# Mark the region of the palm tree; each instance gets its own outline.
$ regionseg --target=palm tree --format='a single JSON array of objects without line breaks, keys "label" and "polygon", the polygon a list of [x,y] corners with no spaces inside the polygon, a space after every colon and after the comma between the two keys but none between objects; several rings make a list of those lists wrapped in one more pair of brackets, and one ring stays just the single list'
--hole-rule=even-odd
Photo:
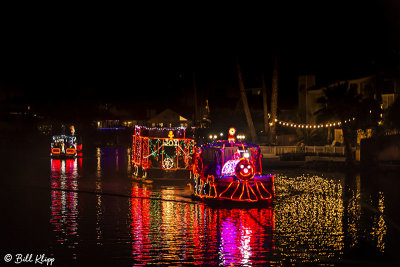
[{"label": "palm tree", "polygon": [[346,158],[346,162],[350,164],[354,163],[354,159],[352,151],[352,145],[357,129],[368,129],[372,128],[375,132],[380,129],[378,125],[380,110],[379,105],[376,100],[370,97],[362,98],[361,94],[357,94],[356,89],[349,88],[347,83],[338,84],[336,86],[327,88],[324,92],[324,96],[317,99],[317,103],[322,104],[322,107],[314,113],[318,115],[318,121],[340,121],[344,139]]},{"label": "palm tree", "polygon": [[236,58],[236,64],[238,76],[239,87],[243,104],[244,110],[246,117],[246,118],[250,132],[251,138],[253,143],[257,143],[257,137],[253,121],[251,115],[247,99],[246,91],[245,88],[239,62],[238,58]]},{"label": "palm tree", "polygon": [[264,124],[265,134],[267,134],[269,133],[269,129],[268,120],[269,120],[268,115],[267,95],[267,90],[265,80],[265,76],[263,71],[261,75],[262,77],[262,88],[263,106],[263,110]]},{"label": "palm tree", "polygon": [[[341,123],[345,148],[346,160],[348,164],[354,164],[354,157],[352,151],[352,143],[356,132],[354,127],[353,118],[358,114],[357,109],[361,101],[361,97],[352,89],[348,89],[348,83],[343,83],[334,87],[330,87],[324,90],[324,95],[317,100],[318,103],[322,104],[322,108],[315,112],[319,121],[328,121],[339,120]],[[351,123],[347,122],[351,118]]]},{"label": "palm tree", "polygon": [[193,86],[194,96],[194,126],[197,126],[198,124],[199,119],[198,116],[199,112],[198,114],[197,96],[197,92],[196,79],[195,73],[193,70],[192,77]]},{"label": "palm tree", "polygon": [[[277,115],[278,95],[278,62],[277,53],[275,50],[274,62],[272,79],[272,83],[271,104],[271,118],[273,123],[277,119]],[[270,133],[270,143],[276,143],[276,127],[275,123],[274,123],[271,128]]]}]

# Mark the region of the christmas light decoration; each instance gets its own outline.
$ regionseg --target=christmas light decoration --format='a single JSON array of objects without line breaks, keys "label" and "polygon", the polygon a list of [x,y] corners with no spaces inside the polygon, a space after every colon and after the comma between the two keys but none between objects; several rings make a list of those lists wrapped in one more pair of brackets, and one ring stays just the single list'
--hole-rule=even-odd
[{"label": "christmas light decoration", "polygon": [[174,162],[173,162],[172,158],[165,158],[163,161],[163,167],[164,169],[168,169],[168,170],[173,168],[174,166]]},{"label": "christmas light decoration", "polygon": [[60,148],[51,148],[51,152],[54,154],[60,154],[61,151]]},{"label": "christmas light decoration", "polygon": [[193,162],[193,176],[192,181],[195,196],[201,199],[216,199],[247,202],[254,202],[273,199],[274,191],[273,175],[269,175],[265,176],[261,175],[262,171],[261,162],[261,152],[259,146],[249,144],[242,142],[233,142],[229,140],[221,140],[201,146],[201,149],[196,149]]},{"label": "christmas light decoration", "polygon": [[135,166],[140,166],[145,174],[147,174],[146,170],[150,168],[168,170],[187,169],[191,169],[191,160],[194,149],[194,140],[185,138],[185,128],[180,127],[172,128],[149,127],[141,126],[135,126],[135,134],[133,135],[132,154],[132,160]]},{"label": "christmas light decoration", "polygon": [[[339,127],[343,124],[341,123],[343,122],[339,121],[330,122],[318,124],[299,124],[291,122],[283,121],[276,119],[275,118],[274,122],[270,122],[269,125],[272,126],[275,124],[278,124],[282,126],[296,128],[302,128],[309,129],[324,128]],[[349,123],[356,120],[356,118],[355,117],[344,120],[344,123]]]},{"label": "christmas light decoration", "polygon": [[236,132],[236,129],[232,127],[232,128],[229,129],[229,134],[228,141],[231,142],[235,142],[235,136],[234,136]]},{"label": "christmas light decoration", "polygon": [[[76,136],[72,135],[56,135],[51,138],[53,139],[52,140],[50,150],[50,156],[54,158],[55,157],[59,158],[60,157],[64,157],[68,158],[80,156],[82,155],[82,144],[78,144]],[[75,129],[72,125],[71,127],[71,131],[75,133]]]},{"label": "christmas light decoration", "polygon": [[235,175],[235,168],[238,163],[241,160],[228,160],[224,165],[222,169],[222,175]]},{"label": "christmas light decoration", "polygon": [[235,173],[238,178],[242,180],[249,180],[254,177],[255,173],[254,167],[248,159],[244,158],[241,158],[235,167]]}]

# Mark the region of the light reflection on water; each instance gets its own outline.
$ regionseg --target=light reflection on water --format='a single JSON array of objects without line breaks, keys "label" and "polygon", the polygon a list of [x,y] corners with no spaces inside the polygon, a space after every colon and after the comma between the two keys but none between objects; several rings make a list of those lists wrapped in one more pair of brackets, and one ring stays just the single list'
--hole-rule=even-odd
[{"label": "light reflection on water", "polygon": [[[262,208],[213,208],[191,200],[184,181],[167,184],[161,184],[155,180],[150,184],[133,181],[130,174],[129,154],[122,150],[104,153],[98,148],[93,171],[93,194],[87,195],[78,192],[80,179],[90,180],[89,176],[82,176],[82,160],[51,160],[51,167],[51,196],[51,222],[57,243],[71,251],[71,258],[85,257],[79,249],[79,242],[86,246],[91,243],[91,250],[96,251],[99,247],[119,240],[120,250],[113,259],[128,259],[131,264],[182,264],[261,265],[279,265],[283,263],[314,262],[318,263],[331,262],[343,259],[346,251],[356,247],[361,238],[370,238],[379,252],[384,252],[386,245],[387,224],[385,220],[385,199],[384,192],[379,192],[375,213],[371,223],[364,224],[365,218],[362,208],[361,180],[359,175],[355,177],[354,184],[347,184],[345,176],[335,176],[331,178],[317,175],[285,175],[276,173],[276,191],[277,197],[274,206]],[[116,183],[126,183],[129,192],[111,192],[116,187],[107,187],[111,178]],[[86,233],[80,234],[79,228],[81,224],[92,224],[96,234],[92,237]],[[120,180],[107,175],[112,170],[118,171],[127,170],[126,175]],[[122,198],[127,204],[119,204],[103,194],[121,194],[113,198]],[[92,208],[83,201],[78,203],[78,198],[95,198]],[[118,223],[113,222],[108,218],[114,216]],[[117,231],[113,231],[113,227],[118,227]],[[112,209],[112,216],[108,215]]]},{"label": "light reflection on water", "polygon": [[[52,159],[51,162],[51,188],[53,189],[51,192],[51,215],[50,222],[53,226],[53,230],[56,234],[56,240],[60,243],[70,248],[74,249],[78,243],[79,236],[78,229],[79,222],[78,221],[79,212],[78,203],[78,193],[76,192],[79,188],[78,181],[79,174],[78,173],[78,162],[81,167],[82,159],[67,159],[69,160]],[[75,256],[73,253],[73,259]]]},{"label": "light reflection on water", "polygon": [[277,176],[275,180],[277,184],[276,189],[279,195],[275,205],[276,215],[276,231],[279,236],[277,250],[283,258],[294,258],[301,261],[312,262],[335,257],[340,257],[343,247],[343,222],[342,224],[343,211],[342,184],[340,180],[332,180],[316,176],[307,176],[293,177]]},{"label": "light reflection on water", "polygon": [[[269,261],[267,256],[273,252],[273,233],[274,221],[272,209],[213,209],[201,204],[190,204],[167,200],[161,201],[153,198],[153,193],[148,185],[132,184],[131,213],[132,255],[137,263],[145,263],[150,262],[158,264],[169,263],[181,263],[210,264],[215,263],[248,265],[256,260],[260,263]],[[161,199],[170,199],[171,190],[162,190]]]}]

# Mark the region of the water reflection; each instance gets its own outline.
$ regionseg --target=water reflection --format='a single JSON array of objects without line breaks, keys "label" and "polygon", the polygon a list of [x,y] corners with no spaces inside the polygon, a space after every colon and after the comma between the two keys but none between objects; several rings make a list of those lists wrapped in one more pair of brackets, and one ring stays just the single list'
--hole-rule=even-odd
[{"label": "water reflection", "polygon": [[57,242],[70,248],[75,248],[79,241],[78,224],[78,218],[79,214],[78,205],[78,193],[76,192],[79,188],[78,179],[79,174],[78,169],[82,164],[82,159],[69,159],[65,160],[55,159],[51,159],[51,208],[51,215],[50,222],[56,235]]},{"label": "water reflection", "polygon": [[101,149],[97,147],[96,155],[96,159],[97,163],[96,168],[96,180],[95,184],[96,188],[96,192],[100,193],[96,195],[96,236],[97,243],[98,245],[102,245],[102,241],[103,231],[102,229],[103,211],[102,194],[99,194],[102,192],[102,181],[101,154]]},{"label": "water reflection", "polygon": [[263,264],[270,263],[273,257],[273,253],[275,249],[274,245],[273,232],[275,225],[274,210],[266,208],[264,209],[226,209],[218,210],[216,215],[221,217],[217,223],[218,227],[217,232],[219,231],[221,236],[220,238],[219,253],[222,265],[249,265],[253,263]]},{"label": "water reflection", "polygon": [[327,260],[327,259],[340,257],[344,246],[343,233],[343,225],[342,221],[344,209],[342,196],[343,192],[341,180],[332,180],[317,176],[305,176],[295,177],[277,176],[275,180],[279,196],[276,202],[276,230],[279,237],[277,241],[277,250],[283,261],[317,262],[322,259]]},{"label": "water reflection", "polygon": [[131,212],[132,255],[135,262],[145,264],[150,262],[154,264],[179,263],[239,265],[248,265],[256,262],[261,263],[269,262],[274,248],[273,234],[274,224],[274,212],[272,208],[256,209],[213,209],[201,204],[193,204],[176,201],[172,198],[176,193],[174,189],[168,188],[161,190],[161,194],[154,192],[151,186],[133,183],[132,187]]},{"label": "water reflection", "polygon": [[384,252],[385,248],[385,241],[384,241],[386,234],[387,228],[386,223],[384,217],[384,208],[385,210],[384,196],[383,192],[379,192],[378,206],[378,210],[377,214],[374,215],[374,221],[371,233],[372,236],[375,241],[380,252]]},{"label": "water reflection", "polygon": [[82,170],[82,160],[51,160],[51,215],[50,220],[58,249],[69,251],[73,258],[84,257],[80,251],[83,247],[100,258],[124,259],[135,265],[157,264],[177,265],[181,264],[194,265],[279,265],[303,263],[332,264],[348,259],[354,259],[357,251],[365,251],[365,242],[379,253],[386,253],[396,247],[389,233],[394,231],[387,214],[397,214],[393,208],[394,193],[370,181],[366,175],[301,175],[289,173],[275,173],[276,199],[273,206],[261,208],[248,207],[244,208],[214,208],[191,200],[185,181],[153,180],[151,184],[132,181],[128,154],[124,151],[98,149],[96,158]]}]

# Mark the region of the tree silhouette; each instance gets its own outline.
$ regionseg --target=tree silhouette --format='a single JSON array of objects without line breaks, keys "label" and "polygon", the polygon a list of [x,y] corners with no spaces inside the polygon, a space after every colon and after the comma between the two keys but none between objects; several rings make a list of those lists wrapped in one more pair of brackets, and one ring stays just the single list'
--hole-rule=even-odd
[{"label": "tree silhouette", "polygon": [[324,96],[317,99],[317,103],[321,104],[322,108],[316,111],[318,121],[326,122],[327,121],[340,121],[343,132],[344,145],[345,145],[346,162],[350,164],[354,163],[354,158],[352,150],[352,146],[356,131],[353,118],[356,116],[358,107],[361,101],[361,96],[357,94],[356,90],[349,88],[347,83],[342,83],[324,90]]},{"label": "tree silhouette", "polygon": [[[273,67],[272,82],[271,103],[271,114],[272,120],[274,123],[277,118],[278,98],[278,59],[277,50],[275,50]],[[270,129],[270,143],[276,144],[276,124],[273,124]]]},{"label": "tree silhouette", "polygon": [[251,115],[250,109],[248,104],[246,92],[243,79],[242,73],[240,68],[240,64],[238,58],[236,58],[236,64],[238,77],[239,87],[243,104],[244,110],[250,133],[253,144],[257,142],[257,137],[256,132],[253,121]]},{"label": "tree silhouette", "polygon": [[328,121],[340,121],[343,132],[343,136],[346,156],[346,162],[350,164],[354,163],[352,148],[355,138],[357,129],[364,129],[371,128],[376,131],[378,128],[378,122],[380,119],[380,110],[379,105],[376,100],[370,97],[363,98],[354,88],[349,88],[348,83],[339,83],[335,86],[326,88],[324,91],[324,96],[321,97],[316,101],[323,106],[314,114],[318,115],[318,120],[323,122]]}]

